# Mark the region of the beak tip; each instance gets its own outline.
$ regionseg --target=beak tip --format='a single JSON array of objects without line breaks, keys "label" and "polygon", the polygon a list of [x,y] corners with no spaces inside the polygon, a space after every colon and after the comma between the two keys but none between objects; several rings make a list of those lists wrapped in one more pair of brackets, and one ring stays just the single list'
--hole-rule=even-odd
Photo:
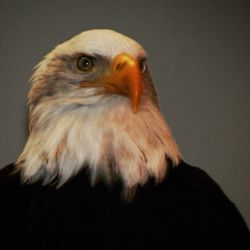
[{"label": "beak tip", "polygon": [[137,113],[138,109],[137,111],[137,108],[132,108],[133,113]]},{"label": "beak tip", "polygon": [[131,106],[133,113],[137,113],[138,111],[138,104],[131,103],[133,104]]}]

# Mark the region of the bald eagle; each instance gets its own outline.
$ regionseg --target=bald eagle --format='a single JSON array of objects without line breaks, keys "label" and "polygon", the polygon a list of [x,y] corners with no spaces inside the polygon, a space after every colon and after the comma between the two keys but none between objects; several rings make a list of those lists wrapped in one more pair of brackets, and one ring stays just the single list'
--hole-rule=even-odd
[{"label": "bald eagle", "polygon": [[28,97],[29,111],[29,136],[22,152],[16,162],[4,167],[0,172],[0,198],[1,244],[7,246],[3,249],[12,249],[16,244],[27,249],[113,249],[243,249],[249,244],[250,239],[248,228],[234,204],[228,199],[218,185],[202,170],[185,163],[176,143],[164,118],[160,111],[157,95],[149,72],[146,53],[142,46],[132,39],[119,33],[109,30],[91,30],[86,31],[59,45],[36,66],[30,80],[31,86]]}]

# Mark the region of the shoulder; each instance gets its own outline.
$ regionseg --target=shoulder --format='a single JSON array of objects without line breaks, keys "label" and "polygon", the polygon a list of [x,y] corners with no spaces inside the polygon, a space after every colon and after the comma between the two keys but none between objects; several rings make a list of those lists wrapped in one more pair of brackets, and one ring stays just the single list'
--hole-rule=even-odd
[{"label": "shoulder", "polygon": [[236,213],[236,208],[234,203],[228,198],[218,183],[209,176],[205,171],[198,167],[192,166],[182,161],[177,167],[171,169],[168,175],[162,184],[162,190],[169,190],[165,192],[173,193],[176,195],[180,195],[180,199],[184,199],[186,202],[190,202],[189,206],[193,206],[190,204],[194,204],[197,206],[201,206],[202,209],[208,209],[211,211],[224,213],[228,210],[232,211],[233,209]]},{"label": "shoulder", "polygon": [[212,187],[216,192],[223,193],[222,189],[220,187],[205,171],[198,167],[192,166],[182,161],[179,165],[169,171],[169,177],[168,175],[165,181],[168,182],[174,182],[184,188],[191,188],[193,191],[198,190],[200,191],[203,190],[205,191],[207,189],[211,191]]},{"label": "shoulder", "polygon": [[14,188],[20,185],[20,177],[19,173],[15,171],[15,164],[13,163],[10,164],[0,169],[0,191],[8,187]]},{"label": "shoulder", "polygon": [[[182,207],[178,211],[184,215],[183,222],[188,216],[193,226],[199,231],[201,237],[208,234],[222,244],[233,244],[240,241],[249,243],[250,237],[248,229],[246,224],[240,213],[235,205],[226,195],[218,184],[203,170],[201,168],[192,166],[184,162],[183,161],[180,165],[170,171],[169,176],[163,184],[165,190],[169,188],[173,198],[175,196],[179,196],[178,201],[179,199],[178,205]],[[191,228],[190,223],[187,228]],[[234,239],[227,240],[234,237]]]},{"label": "shoulder", "polygon": [[202,194],[208,193],[219,195],[225,195],[220,187],[205,171],[198,167],[192,166],[182,161],[178,166],[172,167],[169,169],[164,180],[159,184],[157,186],[157,192],[161,192],[168,193],[172,192],[185,194],[187,196],[192,196],[197,193]]}]

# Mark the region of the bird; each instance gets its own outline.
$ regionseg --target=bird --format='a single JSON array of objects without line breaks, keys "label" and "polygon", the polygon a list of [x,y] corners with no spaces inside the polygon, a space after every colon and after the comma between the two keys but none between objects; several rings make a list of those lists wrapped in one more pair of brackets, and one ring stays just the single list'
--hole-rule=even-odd
[{"label": "bird", "polygon": [[224,193],[218,184],[203,170],[185,162],[166,120],[161,112],[158,97],[150,72],[147,53],[141,45],[130,37],[109,29],[96,29],[85,31],[58,45],[35,66],[30,81],[30,89],[28,95],[29,117],[29,134],[24,148],[16,161],[0,169],[0,219],[1,223],[0,238],[4,249],[11,249],[17,245],[26,249],[105,249],[109,250],[120,249],[205,249],[250,249],[250,235],[247,225],[236,206]]}]

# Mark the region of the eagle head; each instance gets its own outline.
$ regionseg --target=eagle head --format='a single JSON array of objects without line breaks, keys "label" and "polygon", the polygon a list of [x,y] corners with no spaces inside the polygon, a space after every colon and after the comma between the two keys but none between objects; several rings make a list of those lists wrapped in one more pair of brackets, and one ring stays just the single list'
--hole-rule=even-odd
[{"label": "eagle head", "polygon": [[160,112],[157,97],[147,64],[147,56],[142,46],[132,39],[113,30],[87,30],[59,45],[47,55],[35,68],[30,81],[31,85],[28,97],[29,107],[29,124],[30,132],[25,146],[16,163],[17,168],[22,172],[23,181],[30,182],[40,179],[46,184],[57,178],[60,186],[84,168],[89,168],[90,178],[93,184],[100,177],[110,182],[115,176],[121,179],[125,189],[131,189],[138,185],[142,185],[151,177],[160,182],[165,176],[168,165],[166,158],[170,159],[175,167],[182,158],[165,120]]}]

